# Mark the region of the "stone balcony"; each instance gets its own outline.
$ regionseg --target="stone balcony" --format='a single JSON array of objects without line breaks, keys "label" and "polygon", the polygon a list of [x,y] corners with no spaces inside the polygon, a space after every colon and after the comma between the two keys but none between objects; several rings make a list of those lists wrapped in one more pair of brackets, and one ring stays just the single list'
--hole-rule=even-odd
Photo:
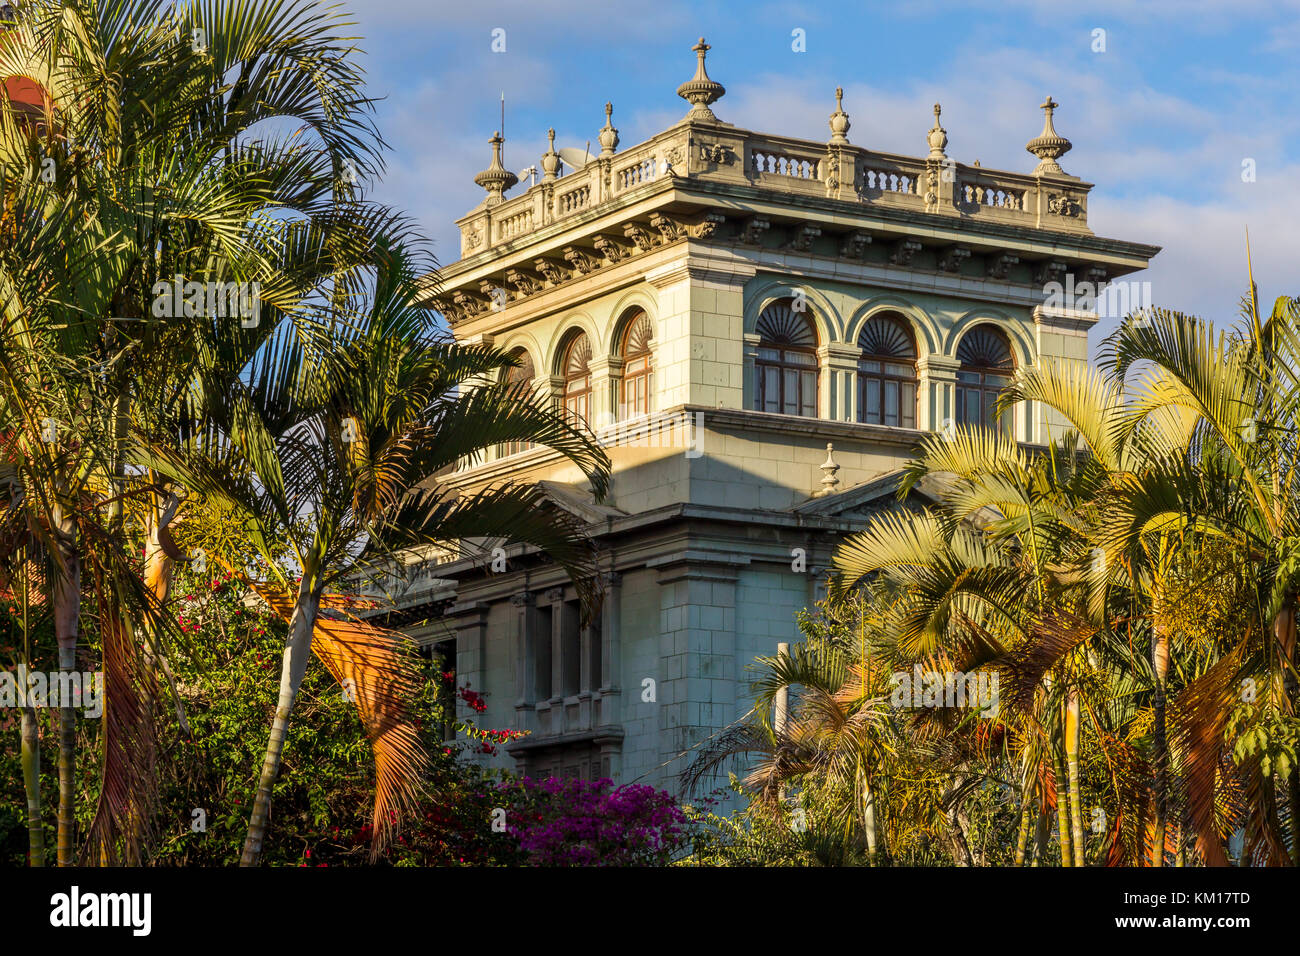
[{"label": "stone balcony", "polygon": [[680,240],[706,240],[905,269],[917,269],[1039,286],[1070,273],[1097,284],[1144,267],[1155,247],[1096,237],[1087,224],[1089,183],[1064,172],[1057,161],[1071,146],[1052,126],[1056,102],[1044,102],[1044,131],[1025,147],[1040,160],[1032,173],[1007,172],[959,162],[946,154],[948,141],[937,104],[924,158],[877,152],[848,142],[849,121],[837,89],[829,142],[823,143],[745,130],[719,120],[708,107],[725,92],[704,73],[705,45],[700,41],[697,75],[678,92],[695,105],[679,123],[645,142],[620,152],[610,104],[599,140],[602,150],[581,168],[565,173],[553,142],[541,158],[542,178],[519,196],[504,198],[516,179],[501,163],[501,137],[493,137],[493,164],[475,179],[489,194],[482,204],[459,221],[462,259],[443,268],[429,299],[453,325],[496,311]]}]

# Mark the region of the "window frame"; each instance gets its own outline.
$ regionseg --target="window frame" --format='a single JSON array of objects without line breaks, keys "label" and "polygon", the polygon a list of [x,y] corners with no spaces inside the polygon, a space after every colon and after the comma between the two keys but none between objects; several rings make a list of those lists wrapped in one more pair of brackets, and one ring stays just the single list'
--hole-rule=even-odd
[{"label": "window frame", "polygon": [[[652,411],[654,373],[653,348],[653,323],[645,309],[637,309],[627,320],[621,337],[619,353],[623,363],[619,386],[618,420],[622,421],[647,415]],[[649,331],[638,343],[633,343],[633,337],[641,326]],[[633,399],[629,402],[629,392],[633,392]],[[636,351],[628,351],[636,345]]]},{"label": "window frame", "polygon": [[[906,321],[891,314],[872,316],[857,339],[860,351],[857,366],[857,422],[867,424],[916,429],[919,389],[918,352],[914,335]],[[910,355],[887,352],[879,348],[868,352],[869,343],[863,342],[873,323],[887,323],[899,332]],[[888,396],[891,385],[897,392],[895,422],[888,421]],[[875,393],[877,421],[871,420],[868,413],[869,398]]]},{"label": "window frame", "polygon": [[[1002,391],[1011,384],[1016,369],[1014,352],[1011,347],[1010,337],[1001,329],[994,325],[982,324],[969,329],[964,335],[958,347],[959,364],[954,387],[954,419],[958,424],[983,426],[1002,431],[1009,435],[1014,435],[1014,421],[1010,410],[999,420],[994,422],[991,414]],[[1005,351],[1005,361],[977,360],[989,355],[987,348],[974,360],[960,360],[961,352],[971,335],[989,335],[996,339]],[[972,421],[968,416],[968,407],[973,400],[978,405],[977,418]]]},{"label": "window frame", "polygon": [[[561,399],[564,413],[572,421],[580,420],[584,423],[590,423],[592,407],[592,378],[590,363],[592,355],[589,336],[584,332],[579,332],[571,337],[564,350],[561,364],[563,382],[561,390]],[[584,346],[586,354],[580,373],[574,373],[575,351]]]},{"label": "window frame", "polygon": [[807,310],[797,311],[792,308],[789,299],[780,299],[768,304],[759,315],[755,330],[760,337],[754,360],[754,406],[756,411],[808,418],[820,418],[820,365],[816,326]]}]

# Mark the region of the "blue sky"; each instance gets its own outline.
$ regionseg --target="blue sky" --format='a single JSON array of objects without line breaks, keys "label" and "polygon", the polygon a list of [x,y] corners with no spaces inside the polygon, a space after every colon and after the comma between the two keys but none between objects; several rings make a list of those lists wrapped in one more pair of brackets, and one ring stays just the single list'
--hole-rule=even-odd
[{"label": "blue sky", "polygon": [[[553,125],[560,145],[583,147],[604,123],[603,103],[611,99],[623,149],[642,141],[682,117],[687,106],[674,92],[695,70],[690,48],[701,34],[710,42],[709,72],[728,92],[713,108],[718,117],[741,127],[825,141],[836,85],[844,86],[853,144],[923,157],[933,102],[942,102],[949,156],[1028,173],[1036,162],[1023,145],[1042,130],[1041,101],[1049,93],[1060,103],[1055,128],[1075,144],[1061,166],[1094,184],[1088,222],[1097,234],[1164,246],[1147,273],[1155,303],[1231,322],[1246,286],[1244,230],[1249,227],[1261,298],[1300,293],[1293,262],[1300,249],[1300,58],[1300,0],[1215,2],[1209,0],[1067,3],[1032,0],[961,3],[920,0],[886,3],[643,2],[343,0],[357,22],[372,94],[384,97],[375,119],[392,149],[372,194],[415,215],[444,263],[459,257],[455,221],[484,197],[472,178],[491,158],[487,141],[500,123],[500,94],[507,96],[505,163],[516,172],[537,162]],[[492,52],[492,30],[505,29],[506,52]],[[804,30],[807,52],[792,51],[792,30]],[[1254,159],[1255,182],[1243,182],[1242,163]],[[1104,30],[1105,51],[1095,52],[1095,30]]]}]

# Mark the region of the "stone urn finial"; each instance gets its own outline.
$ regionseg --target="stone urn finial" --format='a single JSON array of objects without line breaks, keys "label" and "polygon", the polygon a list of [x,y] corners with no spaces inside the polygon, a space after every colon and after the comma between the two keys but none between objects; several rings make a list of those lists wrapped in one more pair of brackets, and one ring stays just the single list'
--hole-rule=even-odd
[{"label": "stone urn finial", "polygon": [[609,156],[613,155],[619,143],[618,130],[612,126],[612,101],[605,104],[606,123],[599,133],[598,139],[602,147],[601,156]]},{"label": "stone urn finial", "polygon": [[940,124],[941,105],[937,103],[933,107],[934,117],[934,125],[926,136],[930,148],[929,159],[934,160],[942,160],[947,159],[945,149],[948,142],[946,131]]},{"label": "stone urn finial", "polygon": [[820,467],[824,475],[821,481],[821,489],[814,493],[813,497],[824,497],[837,493],[840,481],[836,475],[841,466],[833,460],[833,443],[827,443],[827,457]]},{"label": "stone urn finial", "polygon": [[1049,174],[1065,175],[1057,160],[1072,148],[1071,142],[1057,133],[1053,124],[1053,112],[1059,105],[1048,95],[1041,107],[1045,112],[1044,127],[1042,133],[1026,145],[1027,151],[1039,157],[1040,161],[1032,174],[1037,175]]},{"label": "stone urn finial", "polygon": [[504,140],[500,131],[496,131],[490,142],[493,148],[493,157],[489,167],[475,176],[474,181],[489,193],[485,204],[490,206],[504,202],[504,192],[518,182],[517,176],[505,168],[502,161],[502,147]]},{"label": "stone urn finial", "polygon": [[851,126],[849,116],[842,108],[843,87],[837,87],[835,91],[836,101],[836,110],[830,115],[829,124],[832,134],[829,143],[833,145],[845,145],[849,144],[847,133]]},{"label": "stone urn finial", "polygon": [[702,36],[692,50],[697,53],[698,61],[695,76],[689,81],[678,87],[677,94],[693,105],[687,114],[686,119],[705,122],[718,122],[716,117],[709,107],[725,94],[725,87],[708,77],[705,64],[706,53],[711,48]]},{"label": "stone urn finial", "polygon": [[541,156],[541,164],[543,171],[543,181],[552,181],[558,178],[561,160],[555,149],[555,130],[551,127],[548,131],[548,150]]}]

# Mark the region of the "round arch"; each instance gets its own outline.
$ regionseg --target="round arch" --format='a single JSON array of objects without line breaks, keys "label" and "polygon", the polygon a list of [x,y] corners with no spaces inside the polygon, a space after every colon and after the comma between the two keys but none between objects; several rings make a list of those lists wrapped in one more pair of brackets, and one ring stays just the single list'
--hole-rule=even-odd
[{"label": "round arch", "polygon": [[569,343],[569,339],[579,332],[586,334],[593,350],[593,359],[602,353],[597,352],[603,337],[597,333],[597,325],[586,312],[576,312],[566,315],[556,326],[556,331],[549,344],[549,351],[545,365],[538,368],[544,368],[553,376],[563,374],[563,354]]},{"label": "round arch", "polygon": [[955,321],[949,331],[942,350],[942,354],[955,360],[959,344],[963,336],[976,325],[989,324],[994,326],[1007,336],[1015,363],[1017,367],[1033,364],[1037,360],[1033,343],[1026,337],[1021,324],[1016,318],[1000,310],[994,310],[986,307],[967,312]]},{"label": "round arch", "polygon": [[541,359],[543,352],[536,340],[530,333],[521,331],[513,333],[496,345],[497,349],[508,354],[522,349],[527,354],[536,374],[541,374],[544,368]]},{"label": "round arch", "polygon": [[769,305],[782,299],[794,299],[798,294],[802,294],[809,307],[806,312],[811,318],[819,340],[819,346],[842,341],[843,325],[839,314],[825,294],[809,284],[794,284],[781,279],[772,278],[748,285],[744,292],[745,304],[743,316],[745,334],[755,334],[759,316]]},{"label": "round arch", "polygon": [[858,306],[851,315],[846,327],[846,344],[855,345],[864,328],[873,318],[882,313],[895,313],[904,318],[908,323],[917,346],[919,357],[939,351],[942,338],[933,317],[916,304],[891,294],[871,298]]},{"label": "round arch", "polygon": [[609,315],[610,320],[604,325],[607,333],[602,342],[603,353],[612,358],[617,357],[626,325],[636,310],[644,311],[649,317],[655,328],[657,338],[658,326],[657,303],[654,297],[645,290],[637,287],[620,297],[610,310]]}]

